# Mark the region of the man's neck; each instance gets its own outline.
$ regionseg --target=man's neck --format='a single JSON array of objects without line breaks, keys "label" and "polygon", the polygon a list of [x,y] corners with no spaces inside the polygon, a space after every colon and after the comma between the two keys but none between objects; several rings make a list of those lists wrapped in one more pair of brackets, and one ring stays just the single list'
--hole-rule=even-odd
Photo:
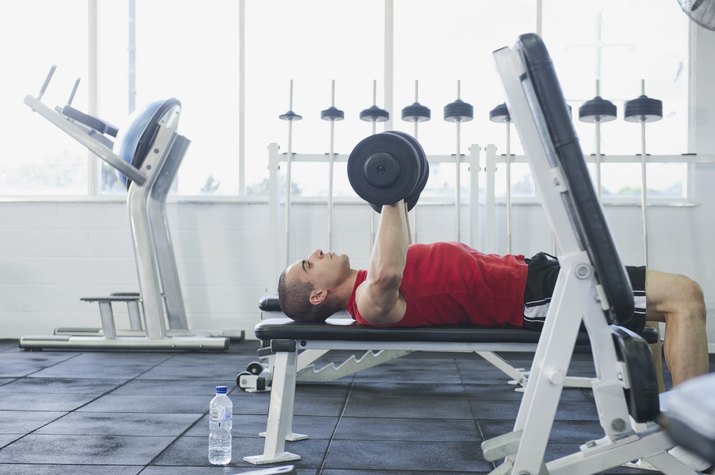
[{"label": "man's neck", "polygon": [[345,309],[353,291],[357,277],[358,270],[351,268],[349,277],[347,277],[336,291],[340,299],[342,309]]}]

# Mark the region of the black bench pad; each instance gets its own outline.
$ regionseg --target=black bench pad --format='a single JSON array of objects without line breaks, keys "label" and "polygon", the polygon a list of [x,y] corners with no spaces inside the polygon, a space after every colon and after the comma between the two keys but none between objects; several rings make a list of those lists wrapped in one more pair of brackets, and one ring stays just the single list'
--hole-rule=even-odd
[{"label": "black bench pad", "polygon": [[[297,323],[288,318],[272,318],[261,321],[255,328],[256,338],[263,340],[282,339],[295,340],[326,341],[395,342],[431,342],[476,343],[538,343],[540,332],[510,327],[441,326],[417,327],[400,327],[378,328],[359,325],[355,322],[347,319],[329,320],[323,324]],[[584,332],[578,336],[577,344],[589,344],[588,336]]]}]

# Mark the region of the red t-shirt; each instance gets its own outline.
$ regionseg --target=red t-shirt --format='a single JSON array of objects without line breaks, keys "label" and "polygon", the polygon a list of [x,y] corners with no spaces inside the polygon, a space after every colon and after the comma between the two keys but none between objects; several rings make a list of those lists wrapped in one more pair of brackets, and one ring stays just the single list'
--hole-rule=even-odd
[{"label": "red t-shirt", "polygon": [[[500,255],[480,253],[466,245],[454,243],[414,244],[409,246],[400,291],[406,302],[406,312],[402,320],[392,326],[414,327],[419,326],[469,324],[485,326],[498,326],[509,325],[519,327],[523,326],[523,308],[527,271],[527,266],[522,255]],[[346,310],[359,324],[372,325],[359,314],[355,298],[356,289],[367,278],[367,271],[360,269]]]}]

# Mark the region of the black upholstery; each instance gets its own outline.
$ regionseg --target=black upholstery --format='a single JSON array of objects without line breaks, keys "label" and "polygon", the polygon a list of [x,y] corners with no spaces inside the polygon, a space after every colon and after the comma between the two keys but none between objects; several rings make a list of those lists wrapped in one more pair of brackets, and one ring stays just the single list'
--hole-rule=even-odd
[{"label": "black upholstery", "polygon": [[527,67],[529,81],[525,83],[527,96],[533,111],[541,109],[547,130],[556,153],[554,165],[560,165],[568,192],[562,194],[581,247],[588,253],[596,271],[596,275],[603,288],[611,308],[605,312],[609,323],[621,324],[632,318],[634,306],[631,284],[620,258],[592,183],[555,70],[543,41],[535,34],[521,35],[514,49],[520,53]]},{"label": "black upholstery", "polygon": [[635,333],[623,327],[612,325],[611,330],[618,359],[625,364],[630,384],[630,388],[624,390],[630,413],[634,420],[638,422],[653,421],[660,411],[658,383],[652,357],[646,342]]},{"label": "black upholstery", "polygon": [[[339,319],[320,324],[297,323],[287,318],[272,318],[261,321],[255,328],[255,334],[258,339],[265,340],[281,339],[323,341],[335,340],[340,341],[383,342],[387,341],[396,342],[457,342],[480,343],[538,343],[540,333],[535,331],[506,327],[444,326],[379,328],[362,326],[351,320]],[[587,333],[581,333],[576,345],[589,344]]]},{"label": "black upholstery", "polygon": [[266,295],[259,300],[259,310],[266,312],[280,312],[282,311],[280,306],[279,299],[277,295]]},{"label": "black upholstery", "polygon": [[[149,149],[154,141],[159,128],[159,122],[164,115],[172,108],[181,106],[180,101],[174,98],[156,101],[148,105],[143,109],[135,112],[132,116],[130,124],[125,131],[122,131],[120,138],[119,157],[136,168],[141,168],[143,162],[149,153]],[[120,173],[120,178],[126,187],[129,187],[130,181],[125,175]]]}]

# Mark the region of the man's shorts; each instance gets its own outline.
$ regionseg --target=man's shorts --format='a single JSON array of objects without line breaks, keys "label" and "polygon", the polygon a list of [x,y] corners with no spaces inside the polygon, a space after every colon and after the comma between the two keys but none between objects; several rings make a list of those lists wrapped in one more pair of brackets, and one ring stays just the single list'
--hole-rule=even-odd
[{"label": "man's shorts", "polygon": [[[543,252],[525,260],[528,266],[527,281],[524,296],[524,328],[534,330],[541,330],[543,326],[556,283],[560,267],[558,260],[554,257]],[[646,319],[645,274],[646,276],[646,267],[631,267],[627,266],[626,270],[630,280],[633,291],[635,306],[633,318],[622,325],[634,331],[639,332],[643,329]]]}]

